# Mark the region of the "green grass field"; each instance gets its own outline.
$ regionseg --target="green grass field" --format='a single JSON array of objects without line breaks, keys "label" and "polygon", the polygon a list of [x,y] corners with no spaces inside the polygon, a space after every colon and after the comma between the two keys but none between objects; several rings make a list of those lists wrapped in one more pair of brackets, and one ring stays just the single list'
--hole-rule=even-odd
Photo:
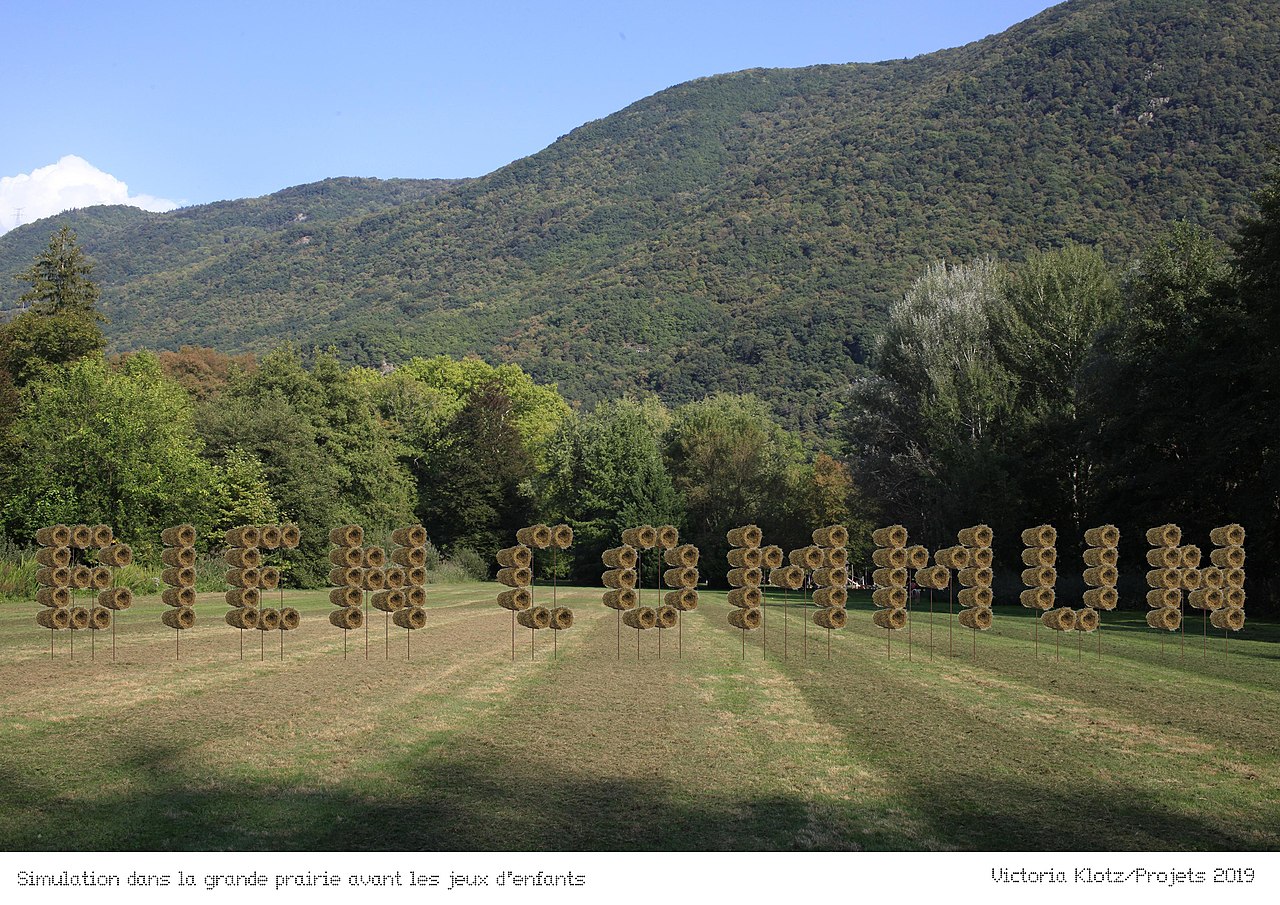
[{"label": "green grass field", "polygon": [[600,589],[561,589],[560,600],[576,608],[577,624],[559,636],[555,659],[550,632],[539,632],[532,661],[529,630],[518,629],[513,662],[509,614],[494,604],[496,585],[431,586],[429,626],[413,637],[407,661],[404,631],[391,626],[388,651],[381,612],[370,619],[367,661],[364,631],[344,635],[327,622],[328,599],[317,591],[288,595],[305,616],[279,656],[279,634],[246,633],[243,662],[220,595],[200,595],[198,626],[182,638],[180,660],[155,598],[142,599],[120,619],[114,663],[109,632],[97,639],[91,662],[88,633],[77,633],[74,663],[63,632],[50,660],[49,633],[34,625],[34,603],[0,605],[0,842],[6,850],[320,850],[809,849],[1225,850],[1280,849],[1280,629],[1253,619],[1224,652],[1221,632],[1203,650],[1199,613],[1187,621],[1187,635],[1161,638],[1133,613],[1106,613],[1099,656],[1095,637],[1056,639],[1042,627],[1037,659],[1028,612],[998,608],[994,629],[976,638],[956,624],[950,655],[945,599],[937,605],[930,659],[927,602],[914,613],[909,661],[906,631],[894,636],[890,653],[863,597],[851,601],[849,627],[831,635],[808,624],[794,606],[785,627],[780,601],[769,598],[767,660],[760,631],[743,638],[727,624],[723,593],[704,593],[699,610],[683,617],[681,657],[675,630],[642,635],[623,627],[619,660],[615,612],[600,605]]}]

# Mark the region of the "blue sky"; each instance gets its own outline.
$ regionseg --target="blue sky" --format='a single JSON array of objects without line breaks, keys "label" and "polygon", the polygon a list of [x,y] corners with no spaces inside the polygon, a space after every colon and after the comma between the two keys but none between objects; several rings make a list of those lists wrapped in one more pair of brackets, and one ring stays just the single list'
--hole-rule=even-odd
[{"label": "blue sky", "polygon": [[[128,196],[193,203],[256,195],[334,175],[429,177],[477,176],[539,150],[583,122],[602,117],[656,91],[692,78],[751,67],[782,67],[901,58],[961,44],[1004,29],[1052,5],[1042,0],[897,0],[889,2],[567,2],[527,3],[295,2],[202,0],[195,3],[19,2],[5,10],[5,104],[8,139],[0,144],[0,177],[16,177],[74,155],[128,187]],[[13,227],[14,205],[36,198],[37,182],[5,180],[0,192],[0,228]]]}]

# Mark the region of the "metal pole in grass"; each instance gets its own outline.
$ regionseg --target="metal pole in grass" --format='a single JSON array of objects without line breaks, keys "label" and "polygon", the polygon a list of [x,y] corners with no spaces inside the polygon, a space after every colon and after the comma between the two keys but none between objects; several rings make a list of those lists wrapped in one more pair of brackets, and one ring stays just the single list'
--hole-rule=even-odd
[{"label": "metal pole in grass", "polygon": [[615,610],[617,623],[616,654],[616,659],[620,661],[620,641],[621,619],[621,610]]},{"label": "metal pole in grass", "polygon": [[908,660],[912,661],[912,637],[911,614],[910,604],[911,600],[911,591],[908,589],[906,613],[907,611],[908,641]]},{"label": "metal pole in grass", "polygon": [[531,627],[530,630],[530,641],[531,661],[535,659],[535,629]]},{"label": "metal pole in grass", "polygon": [[763,655],[766,660],[768,654],[767,641],[767,593],[762,585],[762,603],[761,601],[762,615],[763,643]]},{"label": "metal pole in grass", "polygon": [[384,612],[384,659],[389,659],[389,612]]},{"label": "metal pole in grass", "polygon": [[410,645],[411,631],[406,627],[405,631],[406,643],[406,661],[410,661]]},{"label": "metal pole in grass", "polygon": [[808,575],[805,576],[805,584],[802,584],[802,612],[803,634],[803,653],[806,660],[808,655],[807,650],[807,635],[808,613],[808,594],[807,583],[809,579]]},{"label": "metal pole in grass", "polygon": [[347,658],[348,654],[348,628],[343,628],[344,636],[344,662]]},{"label": "metal pole in grass", "polygon": [[745,644],[746,632],[745,627],[741,630],[742,640],[742,659],[745,660]]},{"label": "metal pole in grass", "polygon": [[[283,660],[284,648],[283,642],[284,640],[284,624],[282,619],[280,630],[279,643],[279,649],[280,659]],[[279,586],[279,604],[282,613],[284,609],[284,591],[283,586]],[[283,566],[283,557],[281,561]]]},{"label": "metal pole in grass", "polygon": [[827,637],[827,659],[830,660],[831,658],[831,629],[828,627],[826,631]]},{"label": "metal pole in grass", "polygon": [[1202,645],[1202,659],[1207,658],[1207,624],[1208,620],[1207,615],[1207,610],[1202,610],[1203,624],[1203,636],[1204,634]]},{"label": "metal pole in grass", "polygon": [[783,589],[783,601],[784,607],[783,611],[784,617],[784,662],[787,658],[787,638],[788,616],[788,590],[785,586]]},{"label": "metal pole in grass", "polygon": [[1185,659],[1185,631],[1184,608],[1182,595],[1180,594],[1179,612],[1180,616],[1180,659]]},{"label": "metal pole in grass", "polygon": [[953,589],[951,571],[952,570],[948,569],[948,650],[949,656],[953,655],[953,624],[954,620],[953,605]]},{"label": "metal pole in grass", "polygon": [[516,617],[514,609],[511,613],[511,651],[512,649],[511,657],[514,662],[515,659],[515,655]]},{"label": "metal pole in grass", "polygon": [[243,642],[244,638],[244,631],[245,631],[242,627],[239,631],[240,637],[240,660],[243,661],[244,659],[244,646]]},{"label": "metal pole in grass", "polygon": [[933,627],[934,606],[933,589],[931,586],[929,596],[929,606],[930,610],[929,621],[929,644],[930,660],[933,660]]},{"label": "metal pole in grass", "polygon": [[[553,604],[552,610],[554,612],[557,606],[557,575],[558,549],[553,543],[552,552],[552,557],[553,561],[552,566]],[[558,630],[553,628],[553,659],[558,659]]]},{"label": "metal pole in grass", "polygon": [[368,659],[369,631],[369,622],[367,618],[368,606],[368,591],[367,589],[362,592],[362,615],[367,616],[364,620],[365,648],[364,654],[367,661]]}]

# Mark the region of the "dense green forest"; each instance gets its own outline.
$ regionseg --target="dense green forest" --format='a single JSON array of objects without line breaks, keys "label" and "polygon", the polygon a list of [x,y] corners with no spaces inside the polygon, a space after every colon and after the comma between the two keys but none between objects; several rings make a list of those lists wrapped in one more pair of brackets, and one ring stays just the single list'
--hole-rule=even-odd
[{"label": "dense green forest", "polygon": [[[83,212],[72,222],[100,269],[110,350],[194,346],[263,353],[289,338],[306,354],[332,346],[343,364],[404,363],[416,356],[479,354],[492,363],[511,362],[585,406],[632,391],[677,406],[717,392],[757,394],[784,425],[829,440],[839,433],[838,402],[860,371],[886,312],[931,261],[1018,260],[1072,243],[1098,247],[1109,265],[1118,267],[1175,220],[1186,220],[1225,241],[1257,187],[1280,86],[1280,4],[1272,0],[1083,0],[1064,4],[980,42],[907,60],[733,73],[678,85],[574,131],[539,153],[463,185],[416,186],[401,199],[307,219],[270,217],[270,229],[250,228],[250,211],[218,206],[158,215]],[[51,230],[37,223],[0,238],[0,271],[15,272],[31,260]],[[309,210],[305,201],[272,196],[278,212]],[[146,225],[112,225],[135,215]]]}]

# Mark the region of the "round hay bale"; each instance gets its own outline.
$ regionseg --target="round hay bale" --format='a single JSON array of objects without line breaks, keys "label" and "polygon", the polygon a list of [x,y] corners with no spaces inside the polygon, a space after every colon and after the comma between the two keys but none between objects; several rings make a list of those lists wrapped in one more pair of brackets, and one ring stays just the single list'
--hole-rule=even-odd
[{"label": "round hay bale", "polygon": [[1197,546],[1192,544],[1179,547],[1180,561],[1179,565],[1183,568],[1197,568],[1200,564],[1202,556],[1202,550]]},{"label": "round hay bale", "polygon": [[70,619],[70,628],[73,630],[83,630],[87,628],[89,623],[89,610],[85,607],[81,606],[69,607]]},{"label": "round hay bale", "polygon": [[283,631],[289,631],[297,629],[300,624],[300,613],[296,608],[290,607],[284,607],[280,612],[280,617],[279,628]]},{"label": "round hay bale", "polygon": [[385,587],[391,589],[404,588],[407,582],[407,577],[405,568],[399,565],[392,565],[384,569],[385,583]]},{"label": "round hay bale", "polygon": [[343,609],[336,609],[329,612],[329,622],[336,627],[347,630],[355,630],[361,628],[364,624],[364,616],[362,610],[356,606]]},{"label": "round hay bale", "polygon": [[779,568],[783,566],[785,562],[785,557],[783,549],[775,544],[762,548],[762,569],[770,569]]},{"label": "round hay bale", "polygon": [[1118,604],[1118,593],[1115,588],[1108,587],[1086,590],[1083,596],[1083,602],[1090,608],[1109,611],[1114,610]]},{"label": "round hay bale", "polygon": [[1148,529],[1144,534],[1148,543],[1153,546],[1176,547],[1181,543],[1181,529],[1175,524],[1171,523]]},{"label": "round hay bale", "polygon": [[225,550],[223,558],[227,564],[240,569],[261,567],[262,562],[262,556],[258,547],[233,547]]},{"label": "round hay bale", "polygon": [[1220,568],[1242,568],[1245,564],[1245,552],[1243,547],[1234,546],[1216,548],[1210,552],[1210,563]]},{"label": "round hay bale", "polygon": [[727,571],[727,581],[733,587],[757,587],[763,582],[763,572],[758,568],[735,568]]},{"label": "round hay bale", "polygon": [[1051,567],[1034,567],[1021,571],[1022,584],[1029,587],[1053,587],[1056,583],[1056,570]]},{"label": "round hay bale", "polygon": [[38,549],[35,558],[38,564],[53,568],[68,568],[71,562],[71,551],[69,547],[46,547]]},{"label": "round hay bale", "polygon": [[988,567],[971,567],[957,571],[957,581],[964,587],[990,587],[994,578],[992,569]]},{"label": "round hay bale", "polygon": [[1176,588],[1180,586],[1181,575],[1180,570],[1172,568],[1158,568],[1147,571],[1146,580],[1148,587],[1161,589],[1168,588]]},{"label": "round hay bale", "polygon": [[1210,622],[1215,628],[1234,631],[1240,631],[1245,623],[1245,614],[1242,608],[1228,606],[1214,611],[1210,615]]},{"label": "round hay bale", "polygon": [[1146,622],[1151,628],[1161,629],[1172,632],[1177,630],[1181,625],[1181,615],[1178,609],[1173,606],[1148,611],[1146,615]]},{"label": "round hay bale", "polygon": [[[496,556],[496,561],[500,567],[513,568],[529,568],[532,564],[532,551],[527,546],[518,545],[499,550]],[[393,560],[396,558],[393,550]]]},{"label": "round hay bale", "polygon": [[984,586],[963,588],[957,596],[958,601],[961,606],[966,608],[975,607],[990,608],[993,603],[993,593],[990,587]]},{"label": "round hay bale", "polygon": [[[90,575],[90,588],[97,590],[108,588],[113,584],[113,574],[111,569],[103,564],[92,568]],[[191,583],[194,584],[194,570],[191,570],[193,576]]]},{"label": "round hay bale", "polygon": [[678,567],[663,571],[663,582],[667,588],[696,588],[699,578],[698,570],[694,568]]},{"label": "round hay bale", "polygon": [[404,590],[398,589],[375,591],[370,598],[372,607],[385,612],[395,612],[404,608],[408,604]]},{"label": "round hay bale", "polygon": [[36,570],[36,582],[47,587],[66,588],[72,585],[72,570],[67,567],[47,567]]},{"label": "round hay bale", "polygon": [[1233,587],[1222,590],[1225,605],[1229,607],[1236,607],[1243,608],[1245,603],[1246,597],[1245,591],[1241,588],[1237,588]]},{"label": "round hay bale", "polygon": [[114,535],[113,530],[110,526],[103,524],[98,524],[91,527],[91,542],[90,546],[99,549],[111,546],[114,542]]},{"label": "round hay bale", "polygon": [[849,537],[847,528],[842,525],[831,525],[826,527],[819,528],[812,531],[811,536],[814,545],[822,547],[843,548],[847,546]]},{"label": "round hay bale", "polygon": [[574,621],[573,611],[566,607],[557,607],[549,610],[549,627],[554,631],[563,631],[571,628]]},{"label": "round hay bale", "polygon": [[730,606],[741,608],[755,608],[761,605],[763,596],[759,586],[746,586],[731,589],[728,593],[727,600]]},{"label": "round hay bale", "polygon": [[769,583],[773,586],[789,590],[797,590],[803,585],[805,574],[801,567],[793,565],[788,565],[769,570]]},{"label": "round hay bale", "polygon": [[124,567],[133,563],[133,552],[129,545],[121,543],[115,543],[104,548],[99,552],[98,559],[100,563],[116,567]]},{"label": "round hay bale", "polygon": [[1085,530],[1085,544],[1094,547],[1117,547],[1120,539],[1120,532],[1116,526],[1109,524]]},{"label": "round hay bale", "polygon": [[339,607],[360,606],[363,599],[363,594],[359,588],[351,586],[344,586],[330,589],[329,594],[329,600],[331,604]]},{"label": "round hay bale", "polygon": [[424,526],[420,523],[395,529],[392,533],[392,542],[398,546],[407,547],[425,547],[428,539],[428,535]]},{"label": "round hay bale", "polygon": [[602,600],[605,606],[620,611],[630,610],[638,605],[638,596],[635,590],[630,588],[623,588],[604,592]]},{"label": "round hay bale", "polygon": [[1222,589],[1225,585],[1225,575],[1221,568],[1214,566],[1209,566],[1200,570],[1202,586],[1208,588],[1215,588]]},{"label": "round hay bale", "polygon": [[[328,580],[330,585],[342,588],[346,587],[361,588],[363,580],[363,570],[355,567],[335,567],[329,571]],[[247,583],[242,586],[257,586],[260,575],[257,570],[253,570],[252,584]],[[237,584],[232,579],[232,573],[228,573],[227,579],[228,583]]]},{"label": "round hay bale", "polygon": [[993,621],[992,609],[985,607],[973,607],[960,610],[956,617],[962,626],[981,631],[985,631],[991,628]]},{"label": "round hay bale", "polygon": [[1222,590],[1215,588],[1202,588],[1192,591],[1188,596],[1188,604],[1194,608],[1204,610],[1215,610],[1225,605],[1225,598]]},{"label": "round hay bale", "polygon": [[282,527],[274,523],[260,527],[259,547],[270,550],[275,550],[281,548],[283,537]]},{"label": "round hay bale", "polygon": [[731,529],[726,534],[727,540],[731,547],[752,548],[761,546],[763,538],[763,531],[757,526],[752,524]]},{"label": "round hay bale", "polygon": [[162,612],[161,619],[166,626],[178,630],[188,630],[194,626],[196,613],[192,607],[180,607]]},{"label": "round hay bale", "polygon": [[1148,606],[1154,608],[1178,607],[1182,599],[1181,590],[1174,588],[1167,588],[1163,589],[1151,589],[1146,594],[1146,601]]},{"label": "round hay bale", "polygon": [[44,547],[71,547],[72,531],[66,524],[58,524],[38,529],[35,536],[37,544]]},{"label": "round hay bale", "polygon": [[935,555],[935,562],[944,567],[957,570],[969,567],[971,554],[968,548],[960,546],[953,546],[939,550]]},{"label": "round hay bale", "polygon": [[362,526],[350,524],[331,529],[329,536],[330,542],[336,546],[349,547],[363,547],[364,533]]},{"label": "round hay bale", "polygon": [[834,607],[843,608],[847,605],[848,593],[846,587],[827,587],[815,590],[813,596],[813,603],[819,607]]},{"label": "round hay bale", "polygon": [[640,606],[627,610],[622,613],[622,620],[627,626],[641,630],[653,629],[656,625],[656,609],[646,606]]},{"label": "round hay bale", "polygon": [[273,590],[279,587],[281,576],[279,568],[272,566],[264,566],[259,573],[259,585],[262,589],[269,590]]},{"label": "round hay bale", "polygon": [[71,617],[69,609],[65,608],[48,609],[40,611],[36,614],[36,620],[39,625],[48,629],[60,631],[70,628]]},{"label": "round hay bale", "polygon": [[332,548],[329,552],[329,561],[332,565],[343,568],[363,568],[363,548],[339,546]]},{"label": "round hay bale", "polygon": [[835,587],[844,588],[848,582],[848,572],[842,568],[818,568],[812,574],[813,583],[817,587]]},{"label": "round hay bale", "polygon": [[905,568],[883,568],[874,570],[872,574],[873,583],[882,587],[906,587],[908,575]]},{"label": "round hay bale", "polygon": [[1022,563],[1027,566],[1034,567],[1052,567],[1056,565],[1057,555],[1056,547],[1031,547],[1023,550],[1021,554]]},{"label": "round hay bale", "polygon": [[879,547],[905,547],[908,540],[908,534],[906,528],[901,525],[893,525],[872,530],[872,541]]},{"label": "round hay bale", "polygon": [[92,586],[93,580],[93,570],[89,567],[85,565],[76,565],[70,569],[71,577],[71,586],[78,589],[86,589]]},{"label": "round hay bale", "polygon": [[133,591],[126,587],[116,587],[99,590],[96,599],[99,606],[111,610],[122,610],[129,609],[133,603]]},{"label": "round hay bale", "polygon": [[425,567],[408,567],[406,570],[406,584],[409,586],[424,586],[427,582],[427,573]]},{"label": "round hay bale", "polygon": [[300,545],[301,534],[299,526],[293,523],[286,523],[281,526],[281,545],[282,549],[295,549]]},{"label": "round hay bale", "polygon": [[498,570],[496,578],[498,582],[509,587],[526,587],[532,584],[533,577],[530,568],[504,568]]},{"label": "round hay bale", "polygon": [[[363,549],[362,554],[362,563],[365,568],[370,569],[384,569],[387,563],[387,555],[383,548],[375,546],[368,546]],[[414,549],[412,548],[398,548],[401,549]],[[411,565],[415,563],[408,563]]]},{"label": "round hay bale", "polygon": [[403,589],[406,596],[406,606],[411,607],[416,606],[425,608],[427,600],[425,588],[421,586],[412,586]]},{"label": "round hay bale", "polygon": [[42,587],[37,590],[36,597],[36,602],[45,607],[60,608],[68,607],[71,603],[72,597],[70,590],[64,587]]},{"label": "round hay bale", "polygon": [[753,631],[759,628],[762,623],[762,612],[759,608],[737,609],[729,611],[728,620],[731,626],[742,630]]},{"label": "round hay bale", "polygon": [[[425,567],[427,559],[427,552],[425,547],[397,547],[391,553],[391,562],[410,568],[418,568]],[[532,554],[530,550],[530,564],[532,560]]]},{"label": "round hay bale", "polygon": [[363,590],[374,591],[385,589],[385,572],[379,568],[365,568],[362,573],[362,579],[361,586]]},{"label": "round hay bale", "polygon": [[261,593],[258,588],[246,587],[242,588],[235,588],[227,590],[224,595],[227,605],[240,608],[257,608],[261,600]]},{"label": "round hay bale", "polygon": [[918,585],[923,588],[937,590],[942,590],[949,586],[951,578],[950,570],[940,564],[916,571],[915,579]]},{"label": "round hay bale", "polygon": [[258,623],[259,611],[255,608],[244,608],[242,609],[233,609],[225,613],[224,619],[228,625],[238,629],[247,630],[255,629]]},{"label": "round hay bale", "polygon": [[847,623],[847,611],[841,607],[831,607],[816,610],[813,615],[813,622],[820,627],[835,630],[843,629]]},{"label": "round hay bale", "polygon": [[89,619],[88,628],[92,631],[100,631],[105,630],[111,627],[111,611],[103,607],[93,607],[89,612]]},{"label": "round hay bale", "polygon": [[904,608],[907,603],[907,593],[905,587],[885,587],[874,590],[872,596],[872,603],[877,606],[891,609]]},{"label": "round hay bale", "polygon": [[1181,555],[1177,547],[1152,547],[1146,551],[1146,561],[1148,565],[1158,568],[1179,568],[1181,564]]},{"label": "round hay bale", "polygon": [[909,562],[909,557],[906,548],[877,548],[872,553],[872,561],[875,566],[882,568],[905,568]]},{"label": "round hay bale", "polygon": [[1023,607],[1040,610],[1050,610],[1054,605],[1056,593],[1053,588],[1043,587],[1037,587],[1022,591],[1020,595],[1020,602]]},{"label": "round hay bale", "polygon": [[535,549],[548,549],[552,542],[552,531],[546,524],[539,523],[534,525],[518,529],[517,534],[518,543]]},{"label": "round hay bale", "polygon": [[1245,539],[1245,529],[1237,523],[1212,529],[1210,533],[1211,542],[1218,547],[1228,546],[1243,546]]},{"label": "round hay bale", "polygon": [[991,528],[983,523],[969,528],[961,529],[956,536],[960,545],[971,548],[991,547],[993,540],[993,532]]},{"label": "round hay bale", "polygon": [[1084,551],[1083,557],[1085,565],[1089,567],[1097,567],[1108,566],[1113,568],[1118,566],[1118,550],[1113,547],[1100,547],[1096,548],[1089,548]]},{"label": "round hay bale", "polygon": [[1095,631],[1098,627],[1100,623],[1100,618],[1096,610],[1086,607],[1076,611],[1075,630],[1079,632],[1089,633]]},{"label": "round hay bale", "polygon": [[261,538],[260,530],[255,525],[244,525],[227,530],[224,535],[224,540],[227,546],[233,548],[257,548]]},{"label": "round hay bale", "polygon": [[735,548],[729,550],[727,554],[727,560],[730,566],[737,568],[761,568],[763,561],[763,552],[761,548]]},{"label": "round hay bale", "polygon": [[71,527],[71,540],[69,546],[78,549],[88,549],[92,544],[92,527],[86,524],[78,524]]},{"label": "round hay bale", "polygon": [[1239,568],[1231,568],[1223,570],[1223,579],[1225,588],[1243,588],[1245,580],[1245,573],[1243,569]]},{"label": "round hay bale", "polygon": [[279,629],[281,620],[279,611],[273,608],[264,608],[259,611],[259,616],[257,627],[258,631],[275,631]]},{"label": "round hay bale", "polygon": [[[246,568],[244,569],[230,570],[225,573],[225,583],[234,587],[247,588],[257,588],[261,578],[260,570],[256,568]],[[342,575],[356,570],[330,570],[330,582],[334,584],[335,571]]]},{"label": "round hay bale", "polygon": [[605,571],[602,576],[602,582],[605,587],[617,589],[630,589],[636,586],[638,576],[635,570],[630,568],[619,568]]},{"label": "round hay bale", "polygon": [[[927,548],[922,545],[915,545],[907,548],[907,566],[912,569],[917,570],[925,569],[929,567],[930,554]],[[847,566],[847,551],[845,551],[845,562],[840,565]]]},{"label": "round hay bale", "polygon": [[162,543],[168,546],[177,547],[193,547],[196,541],[196,531],[193,525],[187,524],[182,524],[164,529],[161,533]]},{"label": "round hay bale", "polygon": [[161,599],[164,604],[171,607],[194,606],[196,601],[196,594],[194,588],[188,587],[172,587],[163,589],[161,593]]},{"label": "round hay bale", "polygon": [[161,552],[161,563],[167,566],[181,568],[190,568],[195,566],[196,554],[194,547],[185,546],[181,547],[166,547]]},{"label": "round hay bale", "polygon": [[672,607],[681,612],[689,612],[697,609],[699,597],[697,591],[690,589],[681,589],[667,592],[664,596],[664,604]]},{"label": "round hay bale", "polygon": [[1195,590],[1201,587],[1203,581],[1201,570],[1191,567],[1185,567],[1180,570],[1182,587],[1189,590]]},{"label": "round hay bale", "polygon": [[807,569],[821,568],[825,561],[825,555],[820,547],[808,546],[791,551],[788,555],[788,562],[792,565]]},{"label": "round hay bale", "polygon": [[550,611],[544,606],[534,606],[516,613],[516,618],[520,625],[537,630],[548,629],[550,622]]},{"label": "round hay bale", "polygon": [[602,560],[603,564],[613,569],[635,569],[638,561],[638,555],[636,549],[628,544],[619,547],[607,549],[602,553]]},{"label": "round hay bale", "polygon": [[971,550],[971,567],[991,569],[994,561],[994,554],[991,547],[979,547]]},{"label": "round hay bale", "polygon": [[425,627],[427,622],[427,615],[425,609],[420,607],[409,607],[396,611],[392,616],[392,620],[397,626],[410,630],[419,630]]},{"label": "round hay bale", "polygon": [[679,532],[676,526],[668,524],[660,526],[656,529],[657,533],[657,545],[667,550],[677,547],[680,543],[679,538]]},{"label": "round hay bale", "polygon": [[1044,612],[1040,617],[1043,625],[1052,630],[1065,632],[1074,630],[1076,617],[1075,611],[1067,607],[1061,607]]},{"label": "round hay bale", "polygon": [[1114,587],[1118,580],[1118,570],[1111,566],[1099,566],[1085,569],[1082,574],[1085,583],[1092,587]]},{"label": "round hay bale", "polygon": [[1044,524],[1032,528],[1024,529],[1021,533],[1021,541],[1025,546],[1033,548],[1050,548],[1056,545],[1057,531],[1052,525]]},{"label": "round hay bale", "polygon": [[655,609],[655,617],[656,627],[660,629],[667,629],[674,628],[677,624],[679,611],[674,607],[665,604]]},{"label": "round hay bale", "polygon": [[901,630],[907,623],[907,613],[904,608],[881,609],[872,613],[873,624],[891,631]]},{"label": "round hay bale", "polygon": [[[690,544],[684,544],[666,550],[663,557],[664,563],[671,566],[688,567],[695,567],[699,564],[700,554],[698,548]],[[634,562],[628,567],[634,568]]]}]

